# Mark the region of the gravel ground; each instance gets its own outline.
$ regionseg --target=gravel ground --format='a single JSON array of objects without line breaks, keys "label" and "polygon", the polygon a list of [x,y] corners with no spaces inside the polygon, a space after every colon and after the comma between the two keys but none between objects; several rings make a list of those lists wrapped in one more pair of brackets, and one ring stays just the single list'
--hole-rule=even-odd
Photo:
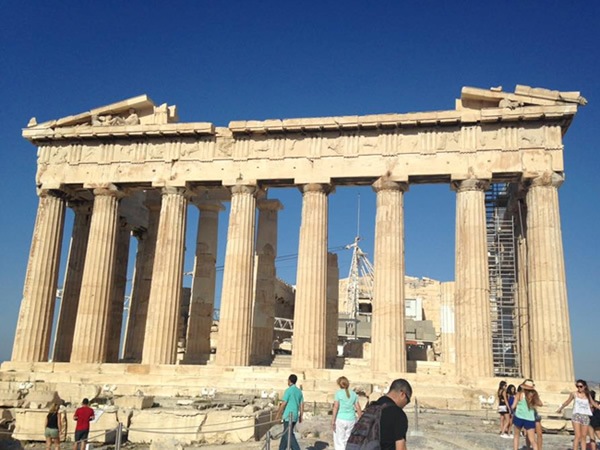
[{"label": "gravel ground", "polygon": [[[411,450],[471,450],[475,449],[486,450],[512,450],[512,439],[502,439],[498,434],[498,422],[495,414],[489,413],[490,421],[481,413],[467,413],[432,411],[424,411],[419,414],[418,425],[413,412],[409,412],[409,435],[406,446]],[[330,416],[310,416],[299,426],[298,431],[302,436],[299,441],[302,449],[318,450],[333,449]],[[265,444],[264,440],[260,442],[251,442],[239,444],[213,445],[200,445],[179,447],[173,442],[154,447],[158,450],[181,449],[224,450],[243,449],[258,450],[264,448]],[[545,434],[543,450],[572,450],[572,436],[568,434]],[[0,449],[18,449],[22,448],[40,450],[46,448],[42,443],[20,445],[16,443],[10,444],[5,441],[0,441]],[[144,445],[125,444],[122,448],[133,450],[148,450],[150,446]],[[271,449],[278,449],[279,440],[274,440],[271,444]],[[62,443],[61,448],[68,449],[72,448],[70,443]],[[272,428],[273,434],[281,430],[281,425]],[[112,449],[112,446],[104,447],[94,446],[95,450],[101,448]],[[520,448],[525,448],[523,440]]]}]

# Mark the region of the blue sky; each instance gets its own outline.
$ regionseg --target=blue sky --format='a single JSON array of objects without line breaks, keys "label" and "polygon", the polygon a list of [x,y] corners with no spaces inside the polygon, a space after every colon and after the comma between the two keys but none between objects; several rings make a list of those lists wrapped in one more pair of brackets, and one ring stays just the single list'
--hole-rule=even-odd
[{"label": "blue sky", "polygon": [[[600,241],[598,125],[600,121],[599,1],[505,1],[486,6],[487,2],[322,1],[314,2],[207,2],[124,2],[2,2],[0,18],[0,209],[0,306],[3,312],[0,333],[0,360],[9,359],[37,205],[34,182],[36,149],[19,135],[31,116],[43,121],[70,115],[146,92],[157,103],[177,104],[181,121],[208,121],[224,127],[232,120],[303,117],[453,109],[462,86],[488,87],[501,85],[510,92],[518,84],[561,90],[580,90],[590,103],[580,110],[565,138],[566,181],[560,191],[560,197],[576,374],[582,378],[600,379],[600,359],[595,345],[599,337],[600,302],[598,293]],[[445,280],[454,279],[454,194],[447,185],[413,186],[405,198],[406,230],[406,274]],[[357,201],[360,193],[363,246],[372,256],[374,197],[370,189],[339,188],[330,198],[330,248],[350,243],[356,232]],[[289,189],[269,193],[286,204],[280,216],[279,255],[296,254],[301,201],[298,190]],[[295,260],[281,262],[277,271],[284,280],[295,281]],[[340,273],[347,273],[351,254],[340,252]],[[220,232],[221,264],[226,230]],[[190,207],[190,229],[198,214]],[[189,234],[188,249],[193,249],[193,230]],[[187,251],[186,270],[193,263]]]}]

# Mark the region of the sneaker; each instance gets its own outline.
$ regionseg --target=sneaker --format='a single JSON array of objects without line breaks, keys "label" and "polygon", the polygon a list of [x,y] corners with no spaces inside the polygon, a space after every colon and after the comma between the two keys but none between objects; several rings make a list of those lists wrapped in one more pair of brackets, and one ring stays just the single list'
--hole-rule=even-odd
[{"label": "sneaker", "polygon": [[504,433],[500,435],[502,436],[500,437],[504,438],[509,439],[510,437],[511,436],[506,433]]}]

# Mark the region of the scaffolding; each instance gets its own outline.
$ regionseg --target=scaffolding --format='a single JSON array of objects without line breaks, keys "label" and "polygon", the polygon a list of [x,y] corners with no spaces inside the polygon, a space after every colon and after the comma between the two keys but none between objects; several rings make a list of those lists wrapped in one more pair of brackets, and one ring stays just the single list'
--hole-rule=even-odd
[{"label": "scaffolding", "polygon": [[503,376],[518,377],[522,376],[520,364],[520,351],[518,337],[519,330],[518,323],[519,317],[516,299],[517,292],[516,251],[514,225],[514,217],[506,211],[510,195],[509,185],[505,183],[497,183],[491,185],[485,196],[487,233],[488,263],[489,274],[493,364],[495,376]]}]

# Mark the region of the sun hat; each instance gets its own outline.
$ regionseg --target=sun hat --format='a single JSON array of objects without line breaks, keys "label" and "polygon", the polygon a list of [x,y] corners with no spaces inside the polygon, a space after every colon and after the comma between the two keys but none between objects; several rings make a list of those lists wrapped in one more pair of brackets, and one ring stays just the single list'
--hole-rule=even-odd
[{"label": "sun hat", "polygon": [[525,379],[521,385],[522,388],[524,389],[531,390],[535,389],[535,383],[530,379]]}]

